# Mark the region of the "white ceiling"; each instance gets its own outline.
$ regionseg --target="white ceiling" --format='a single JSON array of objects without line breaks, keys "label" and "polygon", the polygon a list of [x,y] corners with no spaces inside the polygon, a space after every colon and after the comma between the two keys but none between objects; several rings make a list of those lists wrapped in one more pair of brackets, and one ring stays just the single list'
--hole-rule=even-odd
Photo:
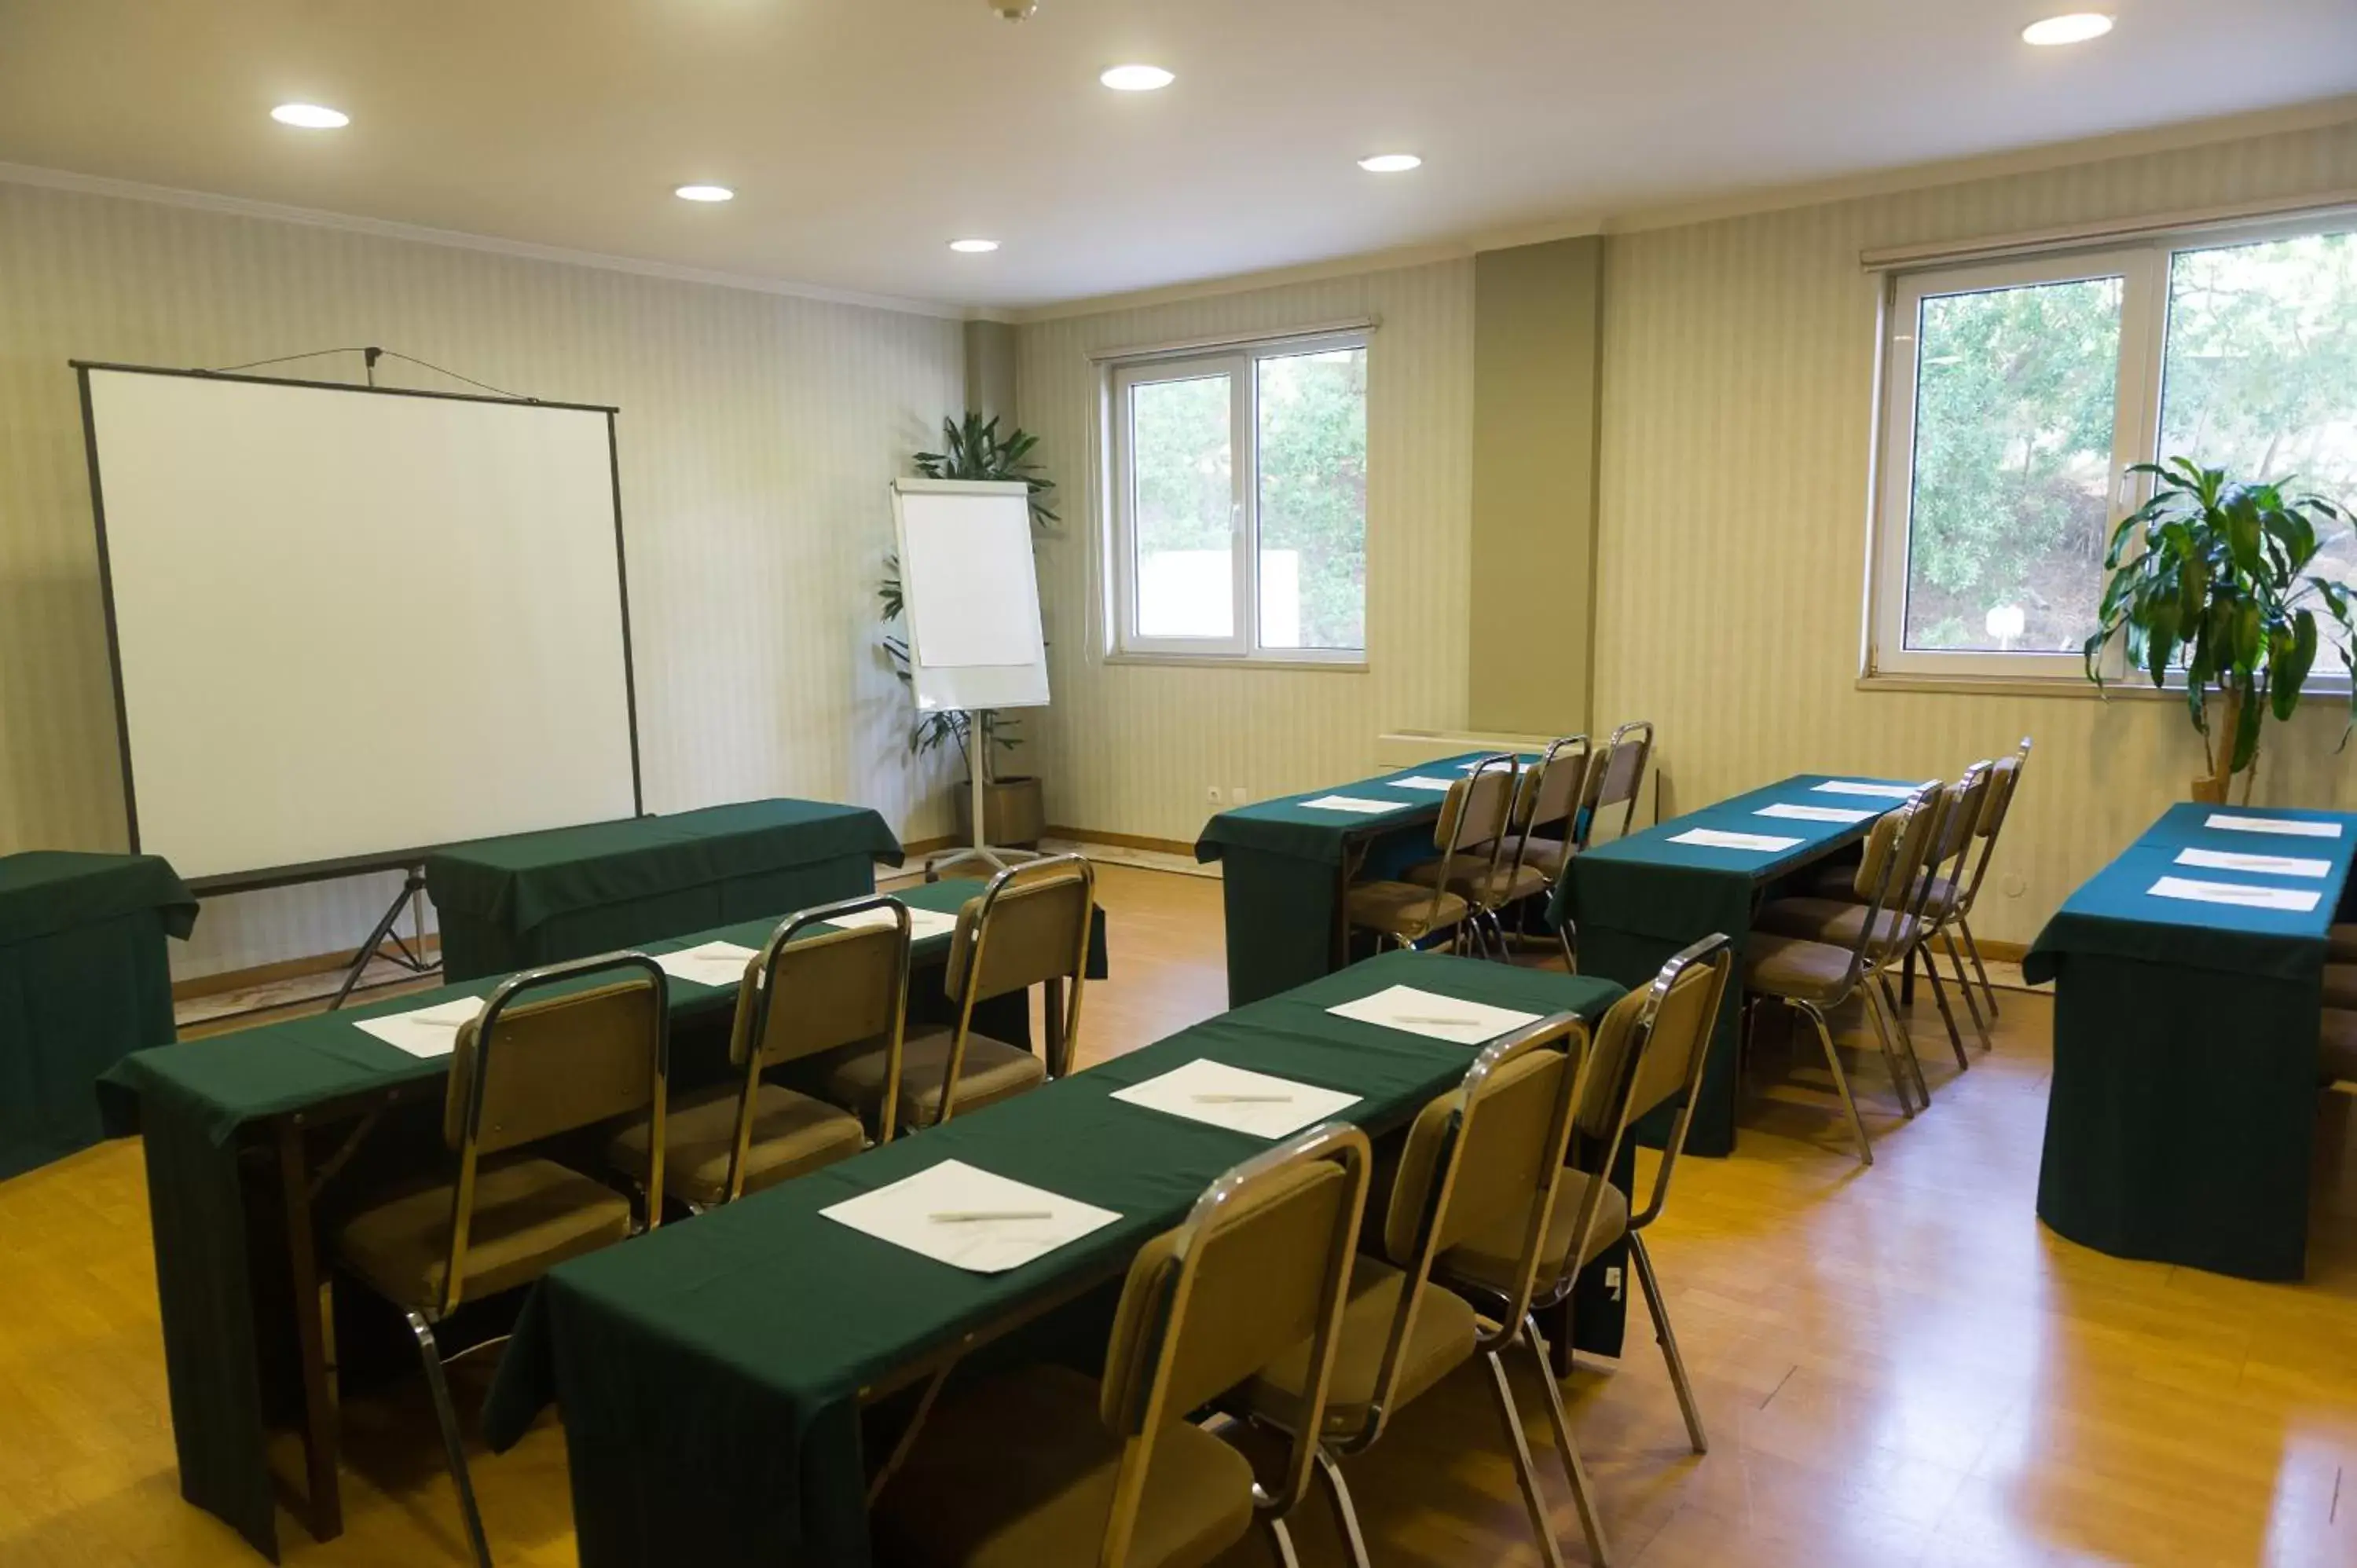
[{"label": "white ceiling", "polygon": [[[2099,0],[2120,17],[2110,38],[2064,49],[2032,49],[2018,35],[2054,0],[1044,0],[1031,21],[1003,23],[979,0],[0,0],[0,160],[793,283],[957,305],[1014,307],[1474,236],[1725,194],[2320,99],[2357,90],[2357,4],[2350,0]],[[1179,81],[1157,94],[1113,94],[1094,81],[1103,66],[1137,59],[1168,66]],[[353,116],[349,130],[307,134],[273,124],[268,109],[289,99],[330,103]],[[1387,148],[1420,152],[1426,166],[1408,176],[1368,176],[1354,159]],[[669,195],[689,180],[733,185],[735,203],[700,208]],[[953,256],[945,242],[970,234],[1002,240],[996,255]]]}]

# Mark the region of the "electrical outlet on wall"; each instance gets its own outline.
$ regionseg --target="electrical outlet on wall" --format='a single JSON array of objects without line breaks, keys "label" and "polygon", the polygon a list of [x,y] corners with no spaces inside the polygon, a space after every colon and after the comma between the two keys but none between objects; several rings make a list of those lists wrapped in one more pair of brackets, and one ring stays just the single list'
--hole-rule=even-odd
[{"label": "electrical outlet on wall", "polygon": [[1206,792],[1207,804],[1216,811],[1222,805],[1222,792],[1217,784],[1207,786]]},{"label": "electrical outlet on wall", "polygon": [[1247,788],[1240,785],[1231,787],[1229,793],[1229,802],[1232,806],[1240,807],[1248,803],[1250,797]]}]

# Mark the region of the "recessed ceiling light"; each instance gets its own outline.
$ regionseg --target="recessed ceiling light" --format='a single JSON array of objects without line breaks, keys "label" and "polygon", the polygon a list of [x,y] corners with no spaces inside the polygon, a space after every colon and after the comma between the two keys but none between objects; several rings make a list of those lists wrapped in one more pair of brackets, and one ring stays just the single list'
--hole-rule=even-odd
[{"label": "recessed ceiling light", "polygon": [[1422,160],[1416,154],[1393,153],[1372,156],[1359,160],[1359,166],[1367,171],[1384,174],[1405,172],[1420,167]]},{"label": "recessed ceiling light", "polygon": [[1176,78],[1170,70],[1149,64],[1133,63],[1114,66],[1103,71],[1100,78],[1102,84],[1114,91],[1136,92],[1157,91],[1170,85]]},{"label": "recessed ceiling light", "polygon": [[321,105],[296,102],[278,105],[272,112],[272,118],[281,124],[306,129],[329,129],[341,128],[349,124],[349,116],[342,112]]},{"label": "recessed ceiling light", "polygon": [[979,238],[956,239],[950,242],[950,248],[954,252],[972,254],[986,253],[996,251],[999,247],[999,242],[994,240]]},{"label": "recessed ceiling light", "polygon": [[705,184],[688,184],[675,188],[674,196],[688,201],[706,203],[720,203],[733,199],[735,193],[731,188],[723,186]]},{"label": "recessed ceiling light", "polygon": [[2026,42],[2037,46],[2058,46],[2085,41],[2101,37],[2112,30],[2115,22],[2110,16],[2095,13],[2073,13],[2049,17],[2031,24],[2023,30],[2022,37]]}]

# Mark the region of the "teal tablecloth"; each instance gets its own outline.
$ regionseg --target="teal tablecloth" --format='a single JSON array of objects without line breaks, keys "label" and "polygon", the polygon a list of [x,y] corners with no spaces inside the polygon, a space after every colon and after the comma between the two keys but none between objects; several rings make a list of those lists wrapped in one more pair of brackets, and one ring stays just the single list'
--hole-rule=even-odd
[{"label": "teal tablecloth", "polygon": [[167,939],[188,937],[198,913],[197,901],[167,862],[157,857],[40,851],[0,857],[0,1180],[99,1142],[103,1133],[92,1091],[95,1079],[130,1051],[170,1042],[175,1034]]},{"label": "teal tablecloth", "polygon": [[[1443,794],[1399,789],[1394,781],[1412,777],[1458,779],[1466,764],[1488,753],[1470,752],[1351,783],[1277,799],[1219,813],[1206,825],[1195,846],[1199,862],[1222,861],[1229,1005],[1235,1007],[1269,997],[1332,972],[1348,960],[1342,919],[1342,890],[1349,881],[1396,876],[1405,865],[1435,856],[1432,836]],[[1378,816],[1309,807],[1303,803],[1329,794],[1396,802],[1394,810]]]},{"label": "teal tablecloth", "polygon": [[[2247,810],[2179,804],[2068,899],[2038,937],[2022,967],[2029,980],[2055,982],[2054,1064],[2038,1199],[2039,1215],[2056,1233],[2117,1256],[2164,1261],[2257,1279],[2298,1279],[2303,1274],[2326,930],[2341,908],[2357,842],[2357,815],[2291,810]],[[2151,886],[2164,877],[2314,892],[2315,908],[2301,913],[2157,897]],[[2187,851],[2322,861],[2321,876],[2183,865]],[[2233,831],[2209,825],[2215,817],[2287,819],[2334,826],[2334,838]]]},{"label": "teal tablecloth", "polygon": [[428,859],[425,873],[439,921],[445,972],[454,982],[533,967],[872,892],[874,862],[900,865],[900,845],[880,816],[870,809],[792,800],[771,800],[479,841],[445,848]]},{"label": "teal tablecloth", "polygon": [[[226,1520],[264,1552],[275,1555],[274,1502],[264,1455],[265,1429],[297,1408],[285,1346],[294,1343],[295,1322],[284,1291],[266,1288],[273,1277],[284,1281],[284,1234],[272,1231],[271,1168],[243,1156],[265,1130],[292,1115],[326,1126],[404,1104],[424,1119],[381,1127],[365,1159],[322,1202],[332,1210],[337,1193],[365,1188],[371,1176],[434,1157],[448,1058],[414,1058],[358,1028],[358,1021],[491,993],[506,976],[500,975],[128,1056],[99,1080],[100,1101],[110,1133],[143,1135],[173,1425],[184,1498]],[[699,1045],[707,1070],[718,1070],[736,991],[673,978],[670,983],[675,1080],[693,1082]],[[952,940],[946,934],[915,943],[911,1013],[942,1010],[939,975]],[[758,949],[784,913],[637,946],[655,956],[719,940]],[[981,889],[973,880],[912,886],[896,895],[912,907],[952,913]],[[1024,1039],[1025,998],[984,1026],[1000,1038]],[[1099,920],[1091,973],[1103,973],[1103,922]]]},{"label": "teal tablecloth", "polygon": [[[1632,987],[1651,982],[1667,958],[1701,938],[1721,932],[1732,939],[1738,976],[1754,914],[1775,884],[1864,839],[1876,817],[1903,802],[1896,799],[1821,792],[1814,787],[1838,779],[1885,786],[1903,782],[1856,775],[1804,774],[1735,797],[1582,853],[1572,859],[1549,907],[1552,921],[1575,921],[1580,968]],[[1724,1155],[1733,1152],[1738,1100],[1739,984],[1729,984],[1711,1044],[1685,1146],[1694,1155]],[[1674,839],[1696,828],[1794,840],[1791,846],[1768,853],[1674,843]],[[1778,802],[1867,812],[1854,823],[1759,816],[1760,808]],[[1664,1107],[1645,1128],[1649,1143],[1660,1144],[1673,1110]]]},{"label": "teal tablecloth", "polygon": [[[497,1375],[485,1423],[494,1446],[511,1444],[549,1402],[562,1407],[583,1568],[814,1564],[856,1568],[868,1560],[860,1411],[863,1388],[1034,1305],[1100,1284],[1111,1289],[1142,1241],[1177,1223],[1211,1179],[1267,1144],[1262,1140],[1116,1102],[1110,1094],[1203,1057],[1361,1095],[1342,1115],[1377,1133],[1402,1125],[1426,1102],[1462,1079],[1471,1050],[1331,1015],[1326,1007],[1402,983],[1524,1010],[1598,1015],[1621,990],[1609,983],[1437,955],[1393,953],[1203,1024],[1040,1090],[556,1269],[535,1289]],[[970,1274],[899,1250],[825,1219],[820,1210],[951,1157],[1116,1210],[1121,1220],[1022,1268],[995,1275]],[[1101,1332],[1052,1352],[1094,1371],[1104,1353]]]}]

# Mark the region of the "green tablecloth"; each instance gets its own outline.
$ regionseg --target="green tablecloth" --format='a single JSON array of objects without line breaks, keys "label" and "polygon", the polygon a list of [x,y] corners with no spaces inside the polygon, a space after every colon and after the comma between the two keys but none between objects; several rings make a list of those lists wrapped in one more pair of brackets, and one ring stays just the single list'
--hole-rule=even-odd
[{"label": "green tablecloth", "polygon": [[[275,1555],[274,1507],[264,1451],[265,1426],[292,1405],[282,1347],[294,1342],[294,1322],[284,1288],[283,1236],[251,1229],[272,1212],[264,1192],[275,1173],[242,1157],[264,1130],[294,1114],[324,1122],[403,1101],[439,1107],[448,1060],[414,1058],[358,1028],[357,1021],[493,992],[504,974],[129,1056],[99,1080],[100,1101],[110,1134],[143,1134],[173,1423],[184,1498],[226,1520],[264,1552]],[[669,993],[675,1037],[705,1025],[717,1037],[733,1005],[734,990],[673,978]],[[656,956],[716,940],[758,948],[783,916],[777,915],[637,946]],[[940,1007],[939,974],[952,939],[940,935],[916,943],[911,959],[921,973],[910,998],[912,1013]],[[977,882],[952,880],[909,887],[897,895],[913,907],[952,912],[981,889]],[[1024,998],[986,1026],[1001,1037],[1023,1038]],[[1091,972],[1103,973],[1103,919],[1099,919]]]},{"label": "green tablecloth", "polygon": [[[1219,813],[1206,825],[1195,846],[1199,862],[1222,861],[1229,1005],[1235,1007],[1269,997],[1332,972],[1345,961],[1341,910],[1342,888],[1348,880],[1394,877],[1405,865],[1435,857],[1432,836],[1443,794],[1397,788],[1396,780],[1415,777],[1456,779],[1467,763],[1489,753],[1470,752],[1352,783],[1277,799]],[[1392,801],[1396,808],[1380,815],[1308,807],[1304,802],[1329,795]]]},{"label": "green tablecloth", "polygon": [[444,849],[428,859],[425,872],[439,920],[445,972],[453,982],[497,974],[864,894],[874,889],[872,863],[901,864],[900,845],[880,816],[870,809],[791,800],[771,800],[479,841]]},{"label": "green tablecloth", "polygon": [[197,915],[197,902],[167,862],[157,857],[39,851],[0,857],[0,1180],[96,1143],[103,1135],[91,1086],[128,1052],[169,1042],[175,1036],[167,937],[188,937]]},{"label": "green tablecloth", "polygon": [[[2245,1277],[2296,1280],[2303,1275],[2325,934],[2343,899],[2357,838],[2357,816],[2319,811],[2225,809],[2180,803],[2069,898],[2039,935],[2022,967],[2029,980],[2056,982],[2053,1070],[2038,1200],[2039,1216],[2057,1233],[2115,1255],[2169,1262]],[[2313,911],[2268,910],[2156,896],[2148,890],[2162,877],[2313,891]],[[2323,875],[2292,875],[2184,865],[2178,856],[2191,850],[2324,861]],[[2333,839],[2212,828],[2212,817],[2288,819],[2335,825]]]},{"label": "green tablecloth", "polygon": [[[1401,983],[1532,1011],[1598,1014],[1621,990],[1612,983],[1437,955],[1393,953],[1221,1017],[1010,1101],[555,1270],[533,1293],[497,1376],[485,1422],[494,1446],[510,1445],[551,1401],[563,1408],[580,1562],[587,1568],[638,1564],[862,1564],[868,1559],[859,1412],[862,1388],[1037,1301],[1117,1277],[1142,1241],[1178,1222],[1211,1178],[1265,1146],[1261,1140],[1112,1101],[1111,1093],[1203,1057],[1361,1095],[1344,1115],[1377,1132],[1400,1125],[1467,1070],[1470,1050],[1330,1015],[1325,1007]],[[952,1157],[1118,1211],[1124,1219],[1028,1266],[997,1275],[967,1274],[888,1246],[823,1219],[823,1208]],[[1102,1341],[1071,1353],[1102,1361]]]},{"label": "green tablecloth", "polygon": [[[1899,800],[1821,791],[1815,786],[1838,780],[1891,786],[1900,781],[1844,775],[1803,774],[1725,800],[1574,856],[1549,908],[1552,922],[1575,921],[1580,969],[1632,986],[1649,983],[1668,957],[1695,941],[1718,931],[1733,939],[1738,975],[1755,911],[1774,884],[1863,839],[1878,815],[1900,803]],[[1741,986],[1729,984],[1711,1045],[1686,1142],[1689,1153],[1717,1156],[1733,1152],[1738,1092],[1738,1029]],[[1675,838],[1698,828],[1795,840],[1792,846],[1767,853],[1677,843]],[[1855,823],[1758,816],[1760,808],[1779,802],[1868,812]],[[1669,1124],[1667,1106],[1647,1127],[1648,1141],[1658,1145]]]}]

